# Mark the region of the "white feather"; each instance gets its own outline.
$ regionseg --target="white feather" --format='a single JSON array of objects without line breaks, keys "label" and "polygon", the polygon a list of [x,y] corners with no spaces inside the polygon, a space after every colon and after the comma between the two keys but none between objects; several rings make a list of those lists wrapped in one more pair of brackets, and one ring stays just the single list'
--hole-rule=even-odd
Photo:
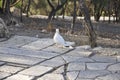
[{"label": "white feather", "polygon": [[55,35],[54,35],[53,39],[55,43],[59,45],[63,45],[64,46],[65,45],[65,41],[63,37],[60,35],[59,30],[60,29],[56,29]]},{"label": "white feather", "polygon": [[61,45],[64,47],[69,47],[72,48],[70,47],[76,43],[73,42],[66,42],[62,36],[60,35],[59,30],[60,29],[56,29],[55,35],[54,35],[53,39],[56,44]]}]

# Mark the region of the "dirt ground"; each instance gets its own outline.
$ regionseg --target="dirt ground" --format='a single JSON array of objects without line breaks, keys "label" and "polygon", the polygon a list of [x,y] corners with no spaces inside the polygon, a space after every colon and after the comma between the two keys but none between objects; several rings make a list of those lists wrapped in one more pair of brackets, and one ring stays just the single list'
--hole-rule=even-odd
[{"label": "dirt ground", "polygon": [[[76,46],[87,44],[88,44],[88,38],[85,32],[85,29],[83,25],[82,27],[82,22],[81,20],[77,20],[75,26],[74,30],[74,34],[70,34],[68,33],[70,29],[71,24],[71,20],[55,19],[51,22],[51,25],[49,25],[47,19],[32,17],[33,18],[28,18],[24,17],[22,23],[18,23],[21,25],[19,26],[9,26],[9,28],[11,32],[11,33],[15,35],[15,34],[19,35],[30,36],[42,38],[52,38],[54,35],[56,27],[57,28],[59,28],[62,36],[66,39],[64,40],[74,41],[76,44]],[[101,22],[93,22],[93,25],[97,35],[97,42],[98,46],[107,47],[109,47],[120,48],[120,24],[116,24],[110,23],[109,24],[104,22],[105,23]]]}]

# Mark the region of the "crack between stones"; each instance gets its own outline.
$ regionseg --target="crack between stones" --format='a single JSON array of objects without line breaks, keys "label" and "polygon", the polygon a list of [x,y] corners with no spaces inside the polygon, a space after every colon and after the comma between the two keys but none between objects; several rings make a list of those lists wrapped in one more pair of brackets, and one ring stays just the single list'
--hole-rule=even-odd
[{"label": "crack between stones", "polygon": [[[37,76],[34,76],[36,77],[31,80],[36,80],[41,77],[56,70],[60,67],[63,66],[64,66],[64,74],[63,72],[64,76],[63,74],[64,80],[68,80],[66,73],[67,73],[67,67],[69,63],[68,63],[63,59],[65,62],[65,64],[59,66],[54,68],[53,69],[46,72],[41,75]],[[45,60],[41,62],[34,65],[34,66],[39,64],[43,62],[54,58],[65,54],[75,49],[70,49],[72,50],[69,50],[59,55],[53,57]],[[66,77],[64,77],[65,74]]]},{"label": "crack between stones", "polygon": [[22,47],[31,43],[36,41],[38,40],[34,40],[34,41],[27,42],[27,43],[20,46],[18,46],[18,48],[22,48]]},{"label": "crack between stones", "polygon": [[65,62],[64,67],[64,72],[62,73],[64,80],[69,80],[67,75],[67,71],[69,63],[67,63],[67,62],[61,55],[61,57],[64,61]]},{"label": "crack between stones", "polygon": [[62,65],[61,65],[50,70],[38,76],[36,76],[31,80],[36,80],[41,77],[45,75],[53,72],[62,66],[66,65],[64,64]]},{"label": "crack between stones", "polygon": [[[44,60],[33,65],[27,67],[19,71],[8,76],[3,78],[4,79],[5,79],[11,76],[18,74],[20,72],[25,70],[29,68],[37,65],[45,61],[50,60],[54,58],[65,54],[75,49],[71,49],[59,55],[57,55],[48,59]],[[34,76],[36,77],[31,80],[36,80],[41,77],[56,70],[60,67],[62,66],[66,67],[64,69],[65,76],[67,72],[67,69],[68,63],[64,63],[66,64],[61,65],[50,70],[46,72],[41,75],[37,76]],[[68,80],[67,77],[67,76],[63,79]],[[18,63],[14,63],[12,64],[16,64]],[[53,45],[54,45],[54,44],[53,43]],[[52,45],[51,44],[51,46],[52,46]],[[19,65],[20,65],[20,64],[19,63]],[[25,64],[24,63],[24,65],[25,65]]]},{"label": "crack between stones", "polygon": [[65,65],[64,63],[64,72],[62,73],[64,80],[69,80],[67,76],[67,72],[68,64],[70,63],[66,63]]},{"label": "crack between stones", "polygon": [[23,68],[25,69],[20,69],[22,70],[15,72],[17,73],[10,73],[12,74],[1,79],[3,80],[14,75],[15,75],[20,72],[28,68]]},{"label": "crack between stones", "polygon": [[73,50],[74,49],[70,50],[69,50],[61,54],[55,56],[48,59],[46,59],[33,65],[31,66],[34,66],[46,61],[50,60],[54,58],[65,54]]},{"label": "crack between stones", "polygon": [[80,70],[76,78],[74,79],[77,80],[78,76],[79,78]]}]

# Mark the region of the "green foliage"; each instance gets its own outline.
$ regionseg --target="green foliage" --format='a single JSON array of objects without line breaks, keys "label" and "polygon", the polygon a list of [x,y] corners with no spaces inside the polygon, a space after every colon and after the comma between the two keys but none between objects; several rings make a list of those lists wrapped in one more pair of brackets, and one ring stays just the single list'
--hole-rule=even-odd
[{"label": "green foliage", "polygon": [[40,14],[45,15],[49,12],[48,8],[49,10],[48,5],[46,0],[32,0],[30,8],[30,12],[33,14]]},{"label": "green foliage", "polygon": [[18,3],[14,6],[18,8],[20,9],[21,7],[21,2]]},{"label": "green foliage", "polygon": [[0,9],[2,6],[2,0],[0,0]]},{"label": "green foliage", "polygon": [[94,16],[96,21],[99,21],[100,16],[101,16],[104,9],[108,2],[108,0],[92,0],[92,3],[94,7],[93,6],[93,10]]}]

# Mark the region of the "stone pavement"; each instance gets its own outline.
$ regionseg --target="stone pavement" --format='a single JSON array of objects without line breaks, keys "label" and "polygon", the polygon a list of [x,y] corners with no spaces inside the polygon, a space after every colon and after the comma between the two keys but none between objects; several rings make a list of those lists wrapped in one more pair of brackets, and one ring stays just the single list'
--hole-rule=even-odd
[{"label": "stone pavement", "polygon": [[[0,80],[120,80],[120,56],[108,56],[95,54],[95,52],[94,51],[89,49],[89,47],[81,46],[74,48],[76,49],[62,48],[58,47],[54,44],[52,39],[46,38],[38,38],[23,36],[16,36],[18,35],[14,36],[10,39],[8,41],[0,42]],[[96,50],[98,49],[93,49]]]}]

